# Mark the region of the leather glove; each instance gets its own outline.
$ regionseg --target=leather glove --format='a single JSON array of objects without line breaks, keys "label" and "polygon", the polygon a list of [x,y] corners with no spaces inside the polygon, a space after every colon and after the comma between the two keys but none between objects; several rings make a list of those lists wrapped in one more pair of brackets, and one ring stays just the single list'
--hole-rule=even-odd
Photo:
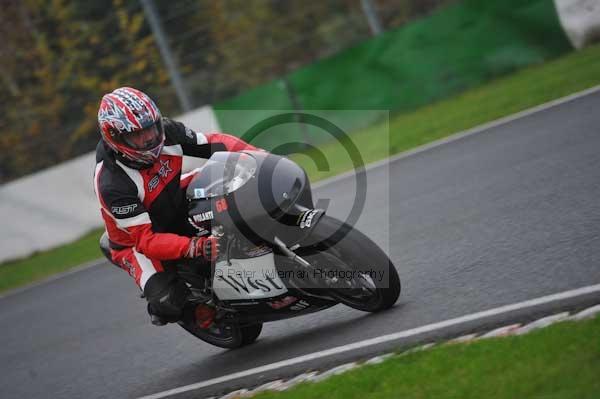
[{"label": "leather glove", "polygon": [[219,247],[218,238],[213,236],[206,237],[192,237],[187,251],[185,255],[186,258],[195,258],[202,257],[208,261],[215,261],[218,255],[219,251]]}]

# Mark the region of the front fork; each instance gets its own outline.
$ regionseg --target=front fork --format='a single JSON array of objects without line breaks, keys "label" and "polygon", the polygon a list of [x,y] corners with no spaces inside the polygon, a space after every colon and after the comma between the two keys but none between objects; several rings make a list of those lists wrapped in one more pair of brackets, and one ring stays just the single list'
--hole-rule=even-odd
[{"label": "front fork", "polygon": [[[274,242],[284,255],[285,255],[290,259],[304,268],[308,270],[312,270],[311,264],[304,259],[298,255],[291,249],[287,247],[285,243],[281,241],[278,237],[274,237]],[[299,245],[295,245],[297,246],[291,247],[295,249],[299,247]]]},{"label": "front fork", "polygon": [[[293,251],[301,245],[297,244],[289,249],[286,244],[277,237],[275,237],[274,240],[275,245],[277,245],[278,249],[289,259],[300,266],[309,273],[307,273],[308,276],[315,275],[315,269],[313,265]],[[315,288],[327,289],[331,289],[332,287],[337,281],[326,277],[327,278],[321,279],[311,278],[312,283],[315,284]],[[324,298],[331,299],[330,297],[324,297],[320,295],[316,295],[312,293],[308,294]],[[305,292],[305,290],[299,287],[295,287]]]}]

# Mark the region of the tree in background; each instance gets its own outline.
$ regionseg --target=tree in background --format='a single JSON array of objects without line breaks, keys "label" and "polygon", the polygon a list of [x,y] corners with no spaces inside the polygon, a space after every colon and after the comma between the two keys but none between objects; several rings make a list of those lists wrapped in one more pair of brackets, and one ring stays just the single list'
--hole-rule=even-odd
[{"label": "tree in background", "polygon": [[[215,58],[214,62],[218,64],[217,84],[225,96],[235,94],[241,88],[253,87],[286,72],[286,63],[292,60],[308,56],[318,44],[313,45],[309,39],[310,29],[306,31],[306,20],[311,18],[311,12],[315,8],[312,2],[302,3],[309,11],[301,10],[302,14],[298,18],[297,2],[276,2],[272,1],[250,2],[242,0],[233,0],[224,2],[211,2],[208,10],[214,22],[211,25],[210,36],[213,42]],[[295,58],[291,53],[296,50]]]},{"label": "tree in background", "polygon": [[[175,113],[179,108],[154,39],[144,16],[139,0],[4,0],[0,12],[0,54],[4,57],[0,69],[0,100],[4,110],[0,126],[0,183],[67,159],[93,149],[98,139],[95,113],[101,94],[123,85],[139,87],[154,97],[165,114]],[[154,0],[168,39],[196,105],[211,103],[233,96],[247,89],[277,79],[293,70],[369,38],[370,32],[358,0],[332,0],[312,1],[290,0],[177,0]],[[386,27],[394,27],[451,0],[373,0]]]},{"label": "tree in background", "polygon": [[[0,179],[24,174],[90,149],[98,139],[95,116],[99,99],[102,94],[121,85],[129,85],[154,88],[169,84],[154,44],[153,39],[145,26],[142,11],[131,12],[123,0],[82,1],[74,2],[63,0],[29,0],[23,1],[9,0],[0,16],[3,39],[0,51],[9,62],[4,62],[1,71],[3,84],[10,89],[2,91],[0,100],[5,107],[0,138],[0,151],[3,155],[0,162]],[[172,103],[165,96],[167,107]]]},{"label": "tree in background", "polygon": [[392,29],[401,26],[409,21],[419,17],[424,16],[436,9],[443,6],[458,2],[458,0],[408,0],[400,1],[378,0],[371,0],[375,3],[383,25],[387,29]]}]

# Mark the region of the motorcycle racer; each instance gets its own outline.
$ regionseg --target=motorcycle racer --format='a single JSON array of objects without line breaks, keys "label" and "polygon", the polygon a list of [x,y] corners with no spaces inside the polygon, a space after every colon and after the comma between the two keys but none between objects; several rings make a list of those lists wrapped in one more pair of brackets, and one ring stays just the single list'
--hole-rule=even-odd
[{"label": "motorcycle racer", "polygon": [[129,273],[143,292],[148,302],[148,311],[154,324],[161,325],[179,320],[189,290],[184,282],[177,278],[171,267],[173,261],[184,258],[200,260],[207,265],[216,258],[219,248],[217,239],[211,235],[195,236],[198,232],[187,220],[187,209],[185,191],[197,170],[182,175],[183,155],[208,159],[216,151],[258,150],[237,137],[222,133],[204,133],[196,132],[178,122],[162,116],[158,108],[148,95],[134,88],[122,87],[102,96],[98,113],[98,122],[102,138],[96,147],[96,166],[94,176],[94,185],[106,231],[101,246],[112,262]]}]

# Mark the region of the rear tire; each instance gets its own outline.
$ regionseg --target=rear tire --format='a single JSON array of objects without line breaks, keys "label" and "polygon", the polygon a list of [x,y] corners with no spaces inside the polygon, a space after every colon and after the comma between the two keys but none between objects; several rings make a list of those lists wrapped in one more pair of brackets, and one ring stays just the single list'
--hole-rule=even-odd
[{"label": "rear tire", "polygon": [[183,320],[179,322],[180,326],[196,337],[212,345],[228,349],[234,349],[251,344],[258,338],[262,330],[263,323],[242,326],[229,322],[225,322],[219,325],[214,325],[207,329],[198,327],[195,320],[193,311],[194,307],[188,309],[184,310],[184,315]]},{"label": "rear tire", "polygon": [[359,278],[351,282],[352,287],[329,288],[329,294],[341,303],[361,311],[376,312],[390,308],[396,303],[401,291],[401,284],[399,276],[395,267],[387,255],[369,238],[353,227],[334,218],[324,215],[315,227],[308,239],[296,253],[316,267],[332,268],[333,264],[336,270],[351,271],[369,271],[369,273],[359,274]]},{"label": "rear tire", "polygon": [[259,324],[255,324],[242,327],[241,326],[242,342],[242,346],[248,345],[256,341],[262,331],[263,325],[264,324],[260,323]]}]

